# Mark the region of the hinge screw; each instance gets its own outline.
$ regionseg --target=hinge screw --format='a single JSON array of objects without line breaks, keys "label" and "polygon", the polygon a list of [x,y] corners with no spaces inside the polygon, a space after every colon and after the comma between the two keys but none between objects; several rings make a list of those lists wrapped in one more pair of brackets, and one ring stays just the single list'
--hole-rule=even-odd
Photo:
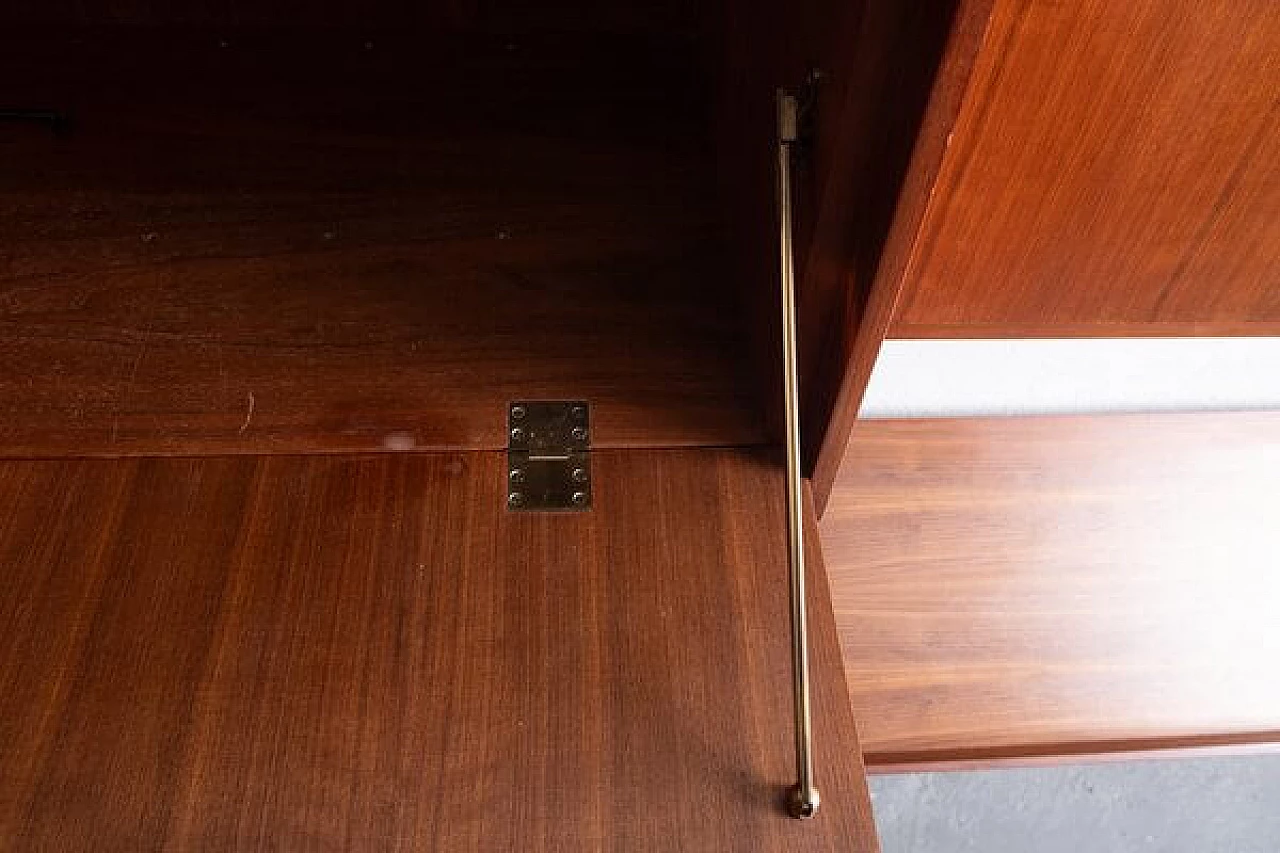
[{"label": "hinge screw", "polygon": [[571,499],[573,504],[580,506],[585,504],[587,499],[587,493],[580,491],[574,492]]},{"label": "hinge screw", "polygon": [[519,427],[511,428],[510,435],[511,439],[515,441],[521,441],[525,439],[526,434],[524,429]]},{"label": "hinge screw", "polygon": [[508,496],[508,504],[512,507],[522,507],[525,501],[524,495],[520,492],[511,492]]},{"label": "hinge screw", "polygon": [[523,419],[526,414],[526,409],[522,406],[513,406],[510,412],[512,418],[518,420]]},{"label": "hinge screw", "polygon": [[587,471],[583,468],[579,467],[573,470],[571,475],[574,482],[583,483],[587,481],[588,477]]},{"label": "hinge screw", "polygon": [[525,476],[523,470],[519,468],[515,468],[510,471],[509,476],[510,481],[515,484],[522,484],[525,480]]},{"label": "hinge screw", "polygon": [[580,441],[586,440],[588,433],[587,429],[583,427],[574,427],[571,434],[574,439]]},{"label": "hinge screw", "polygon": [[581,406],[575,406],[572,410],[573,417],[580,420],[585,418],[587,413],[585,407]]}]

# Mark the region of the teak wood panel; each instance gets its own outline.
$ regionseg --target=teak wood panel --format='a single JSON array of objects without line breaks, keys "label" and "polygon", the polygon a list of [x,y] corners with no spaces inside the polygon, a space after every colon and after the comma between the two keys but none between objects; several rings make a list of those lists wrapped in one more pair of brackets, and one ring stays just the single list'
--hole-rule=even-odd
[{"label": "teak wood panel", "polygon": [[1176,333],[1275,334],[1280,326],[1280,6],[1270,0],[1215,2],[1164,0],[1045,2],[1041,0],[999,0],[924,225],[891,336],[1130,334],[1137,324]]},{"label": "teak wood panel", "polygon": [[1028,419],[979,419],[859,422],[821,530],[852,700],[869,764],[886,765],[1114,753],[1165,748],[1280,743],[1280,680],[1274,676],[1280,653],[1280,525],[1276,524],[1280,475],[1280,414],[1198,414]]},{"label": "teak wood panel", "polygon": [[[870,368],[890,320],[897,288],[882,285],[900,275],[908,242],[901,239],[924,212],[928,185],[935,175],[989,11],[990,1],[959,3],[949,0],[905,4],[872,0],[862,4],[852,33],[826,26],[821,79],[812,118],[814,139],[805,153],[801,190],[802,222],[808,225],[799,262],[801,365],[806,387],[804,407],[806,463],[815,467],[831,433],[833,446],[843,446],[849,397]],[[837,3],[822,17],[838,20],[836,9],[852,5]]]},{"label": "teak wood panel", "polygon": [[509,514],[504,507],[504,455],[491,453],[47,461],[0,463],[0,850],[283,850],[876,850],[861,763],[822,566],[816,559],[811,573],[817,762],[824,812],[812,822],[793,821],[780,808],[793,771],[782,479],[777,465],[734,451],[614,451],[595,454],[595,508],[586,514]]},{"label": "teak wood panel", "polygon": [[915,250],[916,243],[990,17],[992,0],[916,3],[909,8],[890,2],[867,3],[853,48],[841,62],[842,82],[826,86],[820,105],[814,219],[802,278],[801,335],[809,341],[808,355],[816,367],[805,388],[806,444],[818,514],[823,513],[844,456],[848,440],[882,343],[889,330]]},{"label": "teak wood panel", "polygon": [[618,40],[556,39],[423,41],[338,35],[231,34],[223,47],[215,33],[119,33],[59,37],[0,36],[0,104],[33,104],[69,110],[72,130],[61,137],[35,126],[0,124],[0,456],[30,456],[292,452],[505,447],[504,406],[513,398],[591,399],[595,446],[739,445],[763,437],[733,282],[721,262],[700,78],[689,52]]},{"label": "teak wood panel", "polygon": [[[774,434],[780,433],[780,336],[777,287],[776,88],[796,90],[806,103],[803,139],[793,168],[795,258],[798,275],[798,322],[806,469],[812,471],[819,510],[824,506],[865,382],[889,325],[906,265],[990,11],[991,0],[931,0],[907,4],[884,0],[803,0],[797,3],[729,4],[718,73],[718,162],[736,277],[746,285],[755,362]],[[817,86],[805,85],[815,71],[821,74]]]}]

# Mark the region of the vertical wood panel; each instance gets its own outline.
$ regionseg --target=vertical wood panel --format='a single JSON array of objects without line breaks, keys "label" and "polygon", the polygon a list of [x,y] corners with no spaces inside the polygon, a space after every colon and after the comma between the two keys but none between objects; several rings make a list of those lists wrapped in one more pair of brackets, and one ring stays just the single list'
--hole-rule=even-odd
[{"label": "vertical wood panel", "polygon": [[[953,117],[984,20],[987,3],[967,4],[946,1],[910,4],[866,2],[855,26],[830,30],[820,66],[825,75],[814,111],[814,132],[802,186],[808,190],[808,241],[802,244],[799,317],[802,375],[806,385],[804,407],[806,462],[812,469],[826,450],[826,433],[834,426],[833,441],[845,434],[846,381],[863,381],[892,311],[897,260],[888,238],[896,216],[910,221],[924,209],[925,181],[940,156],[939,138]],[[913,157],[918,164],[908,182]]]},{"label": "vertical wood panel", "polygon": [[931,2],[906,6],[888,2],[833,3],[815,0],[798,4],[727,4],[719,84],[719,165],[736,274],[745,287],[756,364],[774,432],[778,432],[780,390],[775,174],[775,88],[801,86],[812,69],[822,72],[810,142],[797,157],[795,225],[798,272],[798,320],[806,465],[812,470],[818,512],[823,509],[879,345],[888,330],[905,271],[989,15],[991,0]]},{"label": "vertical wood panel", "polygon": [[[886,133],[869,139],[867,169],[878,176],[865,179],[836,156],[830,197],[857,199],[859,208],[851,217],[839,203],[822,208],[817,234],[820,240],[826,227],[835,228],[833,242],[816,244],[805,273],[818,307],[808,309],[828,330],[806,329],[809,335],[822,341],[822,371],[807,395],[813,486],[817,513],[824,513],[830,492],[844,459],[846,445],[881,344],[889,329],[916,247],[918,230],[926,212],[989,20],[992,0],[968,0],[954,5],[939,4],[930,15],[899,17],[890,10],[869,18],[871,39],[863,47],[875,59],[855,61],[853,65],[892,93],[884,103],[872,98],[879,111],[869,110],[856,86],[851,89],[850,101],[834,119],[841,134]],[[905,77],[915,98],[927,93],[922,115],[896,101],[896,85]],[[920,72],[934,61],[927,48],[946,36],[931,85]],[[876,39],[895,32],[904,49],[882,55]],[[870,130],[857,125],[868,112],[885,119],[882,127],[874,121]],[[863,196],[841,194],[840,180],[853,181]],[[839,238],[839,232],[850,219],[855,232],[850,244]],[[840,245],[852,252],[841,262]]]}]

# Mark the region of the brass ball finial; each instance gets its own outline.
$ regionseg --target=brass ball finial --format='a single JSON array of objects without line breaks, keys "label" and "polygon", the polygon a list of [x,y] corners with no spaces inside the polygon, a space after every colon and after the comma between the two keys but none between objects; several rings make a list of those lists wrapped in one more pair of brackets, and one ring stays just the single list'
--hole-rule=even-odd
[{"label": "brass ball finial", "polygon": [[820,797],[816,788],[805,788],[797,784],[788,791],[787,800],[787,810],[791,817],[798,819],[809,819],[814,817],[820,808]]}]

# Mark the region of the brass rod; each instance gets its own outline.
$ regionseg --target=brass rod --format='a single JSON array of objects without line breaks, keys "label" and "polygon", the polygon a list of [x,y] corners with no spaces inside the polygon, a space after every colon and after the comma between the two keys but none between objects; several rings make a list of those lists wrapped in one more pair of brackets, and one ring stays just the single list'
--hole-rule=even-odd
[{"label": "brass rod", "polygon": [[787,509],[791,600],[791,626],[795,745],[797,782],[787,795],[788,812],[795,818],[812,818],[817,812],[821,801],[814,780],[812,743],[802,487],[802,467],[796,334],[794,264],[792,237],[792,151],[797,139],[798,107],[797,98],[780,89],[777,94],[778,124],[778,190],[780,241]]}]

